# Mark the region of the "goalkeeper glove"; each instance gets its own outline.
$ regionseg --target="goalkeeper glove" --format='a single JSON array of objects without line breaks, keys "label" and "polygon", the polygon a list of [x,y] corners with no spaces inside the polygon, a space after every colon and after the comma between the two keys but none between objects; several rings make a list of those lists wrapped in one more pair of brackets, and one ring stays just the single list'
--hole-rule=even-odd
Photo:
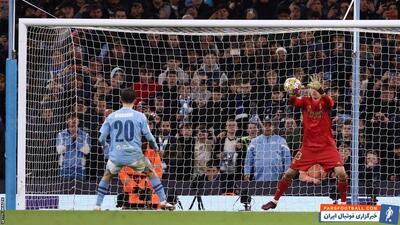
[{"label": "goalkeeper glove", "polygon": [[308,87],[317,91],[322,95],[325,93],[322,87],[321,82],[321,77],[317,75],[313,75],[312,77],[311,75],[311,82],[307,85]]}]

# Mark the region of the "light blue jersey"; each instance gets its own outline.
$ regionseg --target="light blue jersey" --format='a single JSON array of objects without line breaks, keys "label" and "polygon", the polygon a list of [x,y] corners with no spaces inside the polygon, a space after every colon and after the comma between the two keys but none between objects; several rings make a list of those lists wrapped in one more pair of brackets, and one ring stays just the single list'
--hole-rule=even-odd
[{"label": "light blue jersey", "polygon": [[150,130],[148,124],[147,119],[144,114],[135,110],[127,108],[122,108],[117,111],[109,115],[104,122],[100,130],[99,142],[104,146],[106,143],[106,139],[110,134],[109,153],[109,158],[115,165],[129,165],[143,158],[142,145],[141,139],[143,134],[150,144],[155,143],[155,139]]}]

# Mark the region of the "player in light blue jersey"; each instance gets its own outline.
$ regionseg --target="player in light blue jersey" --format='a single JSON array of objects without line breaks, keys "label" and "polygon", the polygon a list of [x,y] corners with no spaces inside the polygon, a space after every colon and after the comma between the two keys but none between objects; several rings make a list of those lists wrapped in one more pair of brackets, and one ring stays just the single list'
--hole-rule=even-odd
[{"label": "player in light blue jersey", "polygon": [[[117,111],[109,115],[104,122],[100,130],[99,143],[104,146],[108,144],[109,152],[109,158],[106,165],[106,170],[99,184],[97,191],[96,209],[99,210],[103,201],[105,195],[107,194],[109,185],[113,175],[117,175],[123,166],[130,166],[138,172],[144,172],[148,177],[153,189],[154,189],[160,200],[160,208],[172,210],[175,208],[172,204],[166,202],[166,197],[165,192],[160,180],[154,171],[150,162],[143,154],[141,146],[141,140],[143,135],[146,138],[152,148],[159,150],[154,137],[151,133],[148,124],[147,119],[144,114],[132,109],[134,104],[135,96],[135,92],[131,89],[124,89],[121,93],[121,100],[123,107]],[[110,143],[106,142],[107,136],[110,136]]]}]

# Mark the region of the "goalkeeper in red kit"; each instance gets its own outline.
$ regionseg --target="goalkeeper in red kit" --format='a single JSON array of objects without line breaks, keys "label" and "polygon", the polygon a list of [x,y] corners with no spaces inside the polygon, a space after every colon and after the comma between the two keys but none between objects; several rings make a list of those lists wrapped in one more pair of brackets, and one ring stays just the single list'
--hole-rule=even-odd
[{"label": "goalkeeper in red kit", "polygon": [[330,96],[326,95],[321,85],[320,77],[314,75],[308,85],[309,96],[299,96],[299,90],[293,90],[289,99],[289,104],[302,108],[304,136],[302,145],[300,150],[295,156],[289,168],[278,183],[277,189],[273,199],[266,204],[262,205],[262,209],[267,210],[276,208],[280,197],[288,188],[291,184],[292,179],[297,175],[298,171],[306,171],[315,164],[320,164],[326,172],[333,169],[338,178],[338,190],[340,195],[341,203],[345,205],[348,185],[346,173],[339,153],[336,147],[336,143],[333,137],[331,129],[332,125],[329,110],[334,106],[334,102]]}]

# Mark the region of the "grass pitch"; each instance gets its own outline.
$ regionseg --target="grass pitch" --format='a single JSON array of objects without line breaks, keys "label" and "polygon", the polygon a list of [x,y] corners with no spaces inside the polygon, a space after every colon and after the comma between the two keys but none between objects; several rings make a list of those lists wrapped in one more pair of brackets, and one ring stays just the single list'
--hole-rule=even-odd
[{"label": "grass pitch", "polygon": [[[298,213],[276,212],[181,212],[177,211],[173,212],[168,212],[130,211],[5,211],[5,225],[85,225],[101,225],[105,224],[118,225],[210,225],[299,225],[328,224],[318,222],[318,213]],[[335,225],[356,224],[354,222],[350,223],[334,223]],[[378,224],[369,222],[364,224]]]}]

